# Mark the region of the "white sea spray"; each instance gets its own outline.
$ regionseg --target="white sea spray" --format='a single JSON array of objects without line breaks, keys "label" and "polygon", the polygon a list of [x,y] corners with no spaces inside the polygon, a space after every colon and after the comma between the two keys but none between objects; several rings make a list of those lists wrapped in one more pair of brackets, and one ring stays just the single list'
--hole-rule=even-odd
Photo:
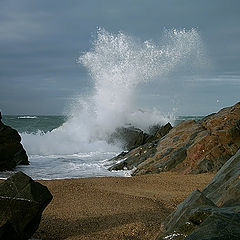
[{"label": "white sea spray", "polygon": [[87,68],[94,85],[94,92],[91,96],[85,97],[79,97],[71,107],[68,119],[62,126],[50,132],[31,134],[23,133],[22,136],[24,146],[29,154],[48,155],[54,154],[58,155],[63,154],[69,154],[93,152],[109,152],[120,151],[119,146],[115,146],[109,145],[106,141],[107,136],[113,132],[116,128],[129,124],[144,129],[153,124],[163,124],[171,121],[171,117],[165,115],[157,109],[140,109],[136,107],[136,88],[141,84],[150,84],[151,81],[161,81],[163,76],[174,70],[174,68],[187,62],[193,62],[201,56],[201,37],[196,29],[186,30],[167,30],[159,44],[148,41],[141,42],[121,32],[115,34],[102,29],[98,29],[96,38],[92,45],[92,48],[80,56],[78,62]]}]

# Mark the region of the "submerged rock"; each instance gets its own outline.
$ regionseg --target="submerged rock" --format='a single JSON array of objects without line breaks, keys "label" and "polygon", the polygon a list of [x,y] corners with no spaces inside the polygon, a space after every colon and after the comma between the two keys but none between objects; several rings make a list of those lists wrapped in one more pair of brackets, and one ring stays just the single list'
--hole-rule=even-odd
[{"label": "submerged rock", "polygon": [[21,138],[17,131],[8,126],[4,125],[0,119],[0,171],[8,170],[12,170],[19,164],[28,165],[29,163],[27,155],[21,143]]},{"label": "submerged rock", "polygon": [[51,194],[46,187],[37,182],[34,181],[29,177],[21,172],[18,172],[4,182],[0,184],[0,239],[15,240],[28,240],[37,229],[39,225],[41,219],[41,215],[46,206],[49,204],[52,199],[52,195]]},{"label": "submerged rock", "polygon": [[134,159],[134,170],[132,175],[141,175],[151,173],[158,173],[168,171],[176,171],[184,174],[191,173],[195,173],[216,172],[223,166],[225,162],[235,154],[240,147],[240,103],[238,103],[233,106],[225,108],[214,114],[208,116],[199,121],[190,120],[182,122],[168,132],[165,136],[161,137],[158,140],[154,148],[155,149],[141,146],[131,151],[123,157],[119,157],[118,160],[122,162],[111,169],[116,169],[114,170],[125,168],[132,169],[133,164],[128,164]]}]

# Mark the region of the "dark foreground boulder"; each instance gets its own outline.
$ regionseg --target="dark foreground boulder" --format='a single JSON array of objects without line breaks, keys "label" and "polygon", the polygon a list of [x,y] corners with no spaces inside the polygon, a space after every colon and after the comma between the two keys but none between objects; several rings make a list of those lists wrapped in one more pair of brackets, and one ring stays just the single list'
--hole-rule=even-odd
[{"label": "dark foreground boulder", "polygon": [[0,119],[0,171],[11,170],[12,170],[19,164],[28,165],[29,163],[27,155],[21,143],[21,138],[17,131],[8,126],[4,125]]},{"label": "dark foreground boulder", "polygon": [[234,156],[227,161],[214,177],[210,183],[205,188],[202,193],[198,190],[194,192],[182,203],[178,205],[177,210],[172,213],[162,224],[162,230],[166,232],[157,238],[157,240],[169,239],[176,240],[215,240],[219,239],[224,240],[240,240],[240,149]]},{"label": "dark foreground boulder", "polygon": [[121,163],[111,169],[119,170],[122,167],[129,169],[133,169],[132,164],[128,164],[134,159],[134,170],[132,175],[139,175],[157,173],[169,171],[174,171],[185,174],[191,173],[195,174],[209,172],[217,172],[224,164],[224,163],[234,155],[240,147],[240,103],[238,103],[233,106],[225,108],[214,114],[208,116],[199,121],[189,120],[178,124],[177,126],[170,130],[168,134],[160,138],[153,148],[144,148],[141,146],[129,152],[126,156],[120,157],[116,160]]},{"label": "dark foreground boulder", "polygon": [[37,229],[39,225],[41,219],[41,215],[46,206],[49,204],[52,199],[52,195],[47,188],[39,183],[34,181],[29,177],[22,172],[18,172],[4,182],[0,184],[0,240],[28,240]]}]

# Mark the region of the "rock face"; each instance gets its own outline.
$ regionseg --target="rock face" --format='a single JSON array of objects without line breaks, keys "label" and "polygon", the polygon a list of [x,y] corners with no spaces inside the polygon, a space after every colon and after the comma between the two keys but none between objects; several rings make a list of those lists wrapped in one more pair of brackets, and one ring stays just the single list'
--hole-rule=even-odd
[{"label": "rock face", "polygon": [[122,144],[123,149],[128,150],[135,148],[145,143],[149,135],[145,133],[140,129],[133,127],[120,127],[122,128],[117,128],[115,132],[112,134],[108,140],[108,142],[112,143],[116,143],[118,142]]},{"label": "rock face", "polygon": [[240,162],[240,149],[234,156],[227,161],[214,177],[210,183],[205,188],[202,193],[198,189],[194,192],[182,203],[178,205],[177,210],[170,215],[162,224],[162,230],[166,232],[157,238],[157,240],[169,239],[176,240],[205,240],[224,239],[235,240],[240,239]]},{"label": "rock face", "polygon": [[[217,113],[210,115],[197,122],[192,120],[182,122],[172,129],[170,131],[166,136],[162,137],[157,141],[151,143],[152,145],[145,145],[134,149],[125,155],[121,156],[117,159],[120,163],[110,169],[118,170],[123,168],[131,169],[135,169],[132,175],[139,175],[151,173],[158,173],[168,171],[176,171],[183,174],[192,173],[201,173],[218,171],[228,159],[234,155],[240,147],[240,103],[237,103],[236,105],[222,109]],[[132,163],[134,158],[134,165]]]},{"label": "rock face", "polygon": [[188,217],[186,222],[181,225],[177,226],[174,230],[170,232],[166,232],[166,233],[158,237],[157,240],[171,239],[172,240],[219,240],[217,239],[226,240],[239,240],[240,232],[240,213],[227,208],[226,209],[222,208],[219,209],[215,208],[210,208],[198,207],[200,208],[193,209],[191,213]]},{"label": "rock face", "polygon": [[12,170],[17,166],[15,165],[22,164],[27,165],[29,164],[28,159],[26,152],[20,142],[21,142],[21,138],[17,131],[8,126],[4,125],[0,119],[0,171],[8,170]]},{"label": "rock face", "polygon": [[240,150],[231,158],[230,158],[218,172],[214,177],[212,180],[206,187],[203,191],[203,193],[217,205],[220,207],[225,207],[240,206]]},{"label": "rock face", "polygon": [[172,128],[171,124],[167,123],[166,125],[162,126],[158,125],[152,126],[149,130],[149,134],[144,132],[140,129],[133,127],[127,127],[117,128],[115,132],[110,136],[108,142],[113,143],[120,142],[125,150],[129,150],[128,151],[143,145],[147,143],[149,143],[157,139],[159,139],[168,133]]},{"label": "rock face", "polygon": [[164,230],[171,232],[173,231],[187,222],[192,215],[194,209],[199,208],[199,206],[209,208],[213,208],[217,206],[211,201],[211,200],[206,197],[199,190],[195,190],[183,203],[179,204],[177,210],[170,215],[168,217],[165,221],[163,225]]},{"label": "rock face", "polygon": [[39,226],[41,215],[44,209],[49,203],[53,199],[51,194],[46,187],[37,182],[35,182],[29,177],[21,172],[19,172],[0,184],[0,239],[15,240],[25,240],[29,239]]},{"label": "rock face", "polygon": [[154,155],[156,151],[156,148],[158,140],[157,140],[150,143],[147,143],[142,146],[139,147],[128,152],[123,152],[121,153],[117,156],[111,159],[110,160],[110,161],[115,163],[113,166],[108,169],[108,170],[112,171],[113,170],[123,170],[127,169],[131,170],[137,167],[138,165]]},{"label": "rock face", "polygon": [[[167,123],[166,125],[162,126],[155,126],[150,129],[150,134],[143,133],[140,129],[137,136],[137,134],[132,134],[132,140],[130,142],[125,140],[128,144],[127,150],[131,149],[133,149],[127,152],[123,152],[117,156],[110,160],[111,161],[115,162],[115,164],[111,167],[108,169],[111,170],[132,169],[134,168],[147,159],[151,157],[155,154],[157,145],[159,140],[160,139],[168,133],[172,128],[171,124]],[[125,162],[121,160],[126,159]],[[134,144],[129,144],[129,143],[133,143]],[[122,137],[119,138],[122,139]]]}]

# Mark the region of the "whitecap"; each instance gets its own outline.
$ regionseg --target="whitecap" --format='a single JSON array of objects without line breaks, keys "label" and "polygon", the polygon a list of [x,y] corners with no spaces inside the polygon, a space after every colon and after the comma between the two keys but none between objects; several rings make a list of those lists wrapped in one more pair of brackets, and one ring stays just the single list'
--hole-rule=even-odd
[{"label": "whitecap", "polygon": [[36,116],[19,116],[18,119],[35,119],[39,117]]}]

